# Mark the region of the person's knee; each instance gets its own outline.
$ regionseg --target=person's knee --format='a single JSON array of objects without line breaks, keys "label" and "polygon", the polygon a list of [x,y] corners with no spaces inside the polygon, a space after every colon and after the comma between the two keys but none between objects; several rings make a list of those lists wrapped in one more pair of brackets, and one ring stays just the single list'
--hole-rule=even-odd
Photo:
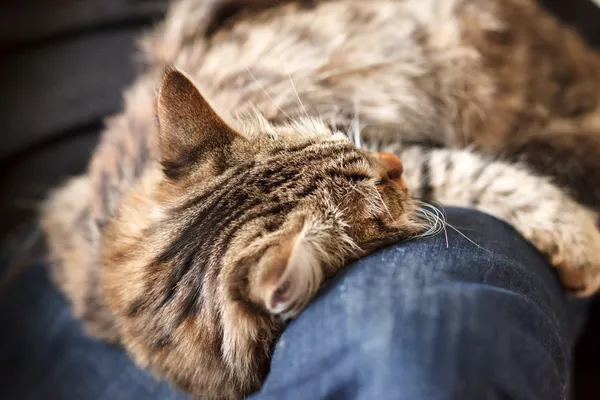
[{"label": "person's knee", "polygon": [[403,381],[402,386],[411,392],[412,398],[443,399],[533,399],[547,400],[564,398],[564,391],[569,374],[568,365],[569,358],[567,342],[554,318],[532,301],[520,295],[501,289],[484,285],[467,284],[437,286],[424,291],[421,308],[410,311],[404,310],[402,318],[398,322],[398,335],[388,349],[393,355],[389,364],[379,368],[389,371],[389,380]]},{"label": "person's knee", "polygon": [[[476,213],[462,223],[478,246],[456,234],[449,233],[448,242],[442,237],[402,244],[378,251],[350,266],[325,288],[314,302],[288,327],[275,351],[272,373],[260,398],[315,398],[476,399],[506,398],[547,400],[562,397],[564,384],[568,376],[569,342],[564,300],[559,287],[547,264],[516,232],[493,218]],[[303,397],[290,396],[297,390]]]}]

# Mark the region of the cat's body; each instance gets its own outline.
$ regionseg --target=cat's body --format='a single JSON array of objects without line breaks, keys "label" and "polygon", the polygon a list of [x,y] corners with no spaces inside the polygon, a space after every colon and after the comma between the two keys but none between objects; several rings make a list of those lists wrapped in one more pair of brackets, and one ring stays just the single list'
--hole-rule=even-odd
[{"label": "cat's body", "polygon": [[[599,162],[590,149],[600,143],[600,58],[534,3],[526,0],[429,0],[301,1],[276,5],[274,1],[183,0],[174,4],[165,22],[143,42],[150,69],[126,92],[124,112],[110,120],[86,175],[74,179],[49,198],[42,220],[49,242],[55,278],[93,335],[123,344],[141,365],[148,366],[195,395],[234,398],[257,389],[268,370],[269,351],[284,324],[279,316],[297,314],[322,282],[348,261],[380,246],[388,239],[409,238],[421,230],[416,204],[405,196],[404,185],[423,200],[477,208],[508,221],[555,264],[564,282],[582,295],[594,292],[600,284],[600,235],[596,226],[600,184],[591,172]],[[379,161],[347,144],[309,114],[336,129],[355,132],[358,120],[365,148],[396,153],[404,163],[407,180],[400,180],[395,162]],[[182,74],[172,70],[166,77],[157,103],[155,92],[165,67],[172,64],[187,72],[226,123],[220,120]],[[446,148],[427,149],[407,142],[424,140]],[[550,159],[532,146],[541,142],[552,150]],[[572,137],[584,135],[587,146],[580,147]],[[289,276],[304,284],[289,289]],[[359,190],[344,193],[345,185]]]}]

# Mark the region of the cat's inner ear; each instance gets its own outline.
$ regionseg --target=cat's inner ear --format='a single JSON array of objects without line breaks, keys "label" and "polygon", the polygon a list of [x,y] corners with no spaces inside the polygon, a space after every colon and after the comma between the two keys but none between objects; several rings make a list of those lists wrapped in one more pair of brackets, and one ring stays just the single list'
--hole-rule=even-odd
[{"label": "cat's inner ear", "polygon": [[221,165],[227,164],[227,159],[231,153],[230,149],[233,142],[243,138],[220,117],[205,99],[192,81],[180,70],[169,68],[165,74],[159,92],[157,102],[161,162],[167,175],[172,178],[177,178],[197,162],[215,161]]},{"label": "cat's inner ear", "polygon": [[270,246],[261,259],[258,266],[258,277],[254,291],[259,300],[270,313],[280,315],[285,318],[293,317],[304,308],[307,303],[314,295],[323,281],[323,274],[316,250],[307,236],[305,228],[300,231],[283,235],[275,245]]}]

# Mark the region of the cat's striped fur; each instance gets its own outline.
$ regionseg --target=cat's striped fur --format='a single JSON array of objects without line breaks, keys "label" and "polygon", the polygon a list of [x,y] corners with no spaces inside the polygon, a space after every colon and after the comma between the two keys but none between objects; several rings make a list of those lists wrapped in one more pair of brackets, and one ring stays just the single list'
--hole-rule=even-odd
[{"label": "cat's striped fur", "polygon": [[[600,60],[578,38],[529,0],[376,0],[301,1],[278,5],[268,0],[180,0],[174,4],[165,22],[143,41],[149,69],[126,93],[124,112],[111,119],[85,175],[73,179],[49,198],[41,220],[50,246],[54,277],[94,336],[123,344],[141,365],[147,366],[194,395],[215,398],[237,398],[258,388],[268,370],[269,350],[282,328],[283,319],[299,313],[322,283],[347,262],[386,243],[416,236],[426,228],[419,204],[405,192],[427,201],[478,208],[509,222],[551,260],[566,284],[583,296],[594,292],[600,284],[600,235],[596,225],[597,193],[588,185],[572,185],[567,172],[557,167],[546,177],[545,161],[529,144],[540,140],[556,145],[558,158],[563,141],[577,133],[594,141],[600,131]],[[364,149],[355,148],[338,130],[358,132],[355,122],[359,120]],[[172,70],[165,76],[158,98],[155,94],[165,67],[173,64],[191,75]],[[364,150],[393,152],[404,162],[405,179],[393,157]],[[588,173],[596,158],[570,159]],[[425,139],[443,148],[422,147],[413,143]],[[568,192],[553,183],[554,179],[570,187]],[[210,104],[196,91],[193,80]]]}]

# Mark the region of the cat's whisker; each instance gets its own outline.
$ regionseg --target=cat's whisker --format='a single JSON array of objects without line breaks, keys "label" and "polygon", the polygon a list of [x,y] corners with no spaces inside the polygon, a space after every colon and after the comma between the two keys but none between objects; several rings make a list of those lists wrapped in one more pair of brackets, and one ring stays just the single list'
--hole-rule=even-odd
[{"label": "cat's whisker", "polygon": [[440,220],[443,225],[444,234],[445,236],[446,248],[449,248],[449,242],[448,233],[446,227],[451,225],[447,222],[447,216],[446,216],[444,208],[441,206],[436,206],[429,204],[429,208],[433,210],[440,218]]},{"label": "cat's whisker", "polygon": [[[416,199],[416,201],[419,205],[417,212],[421,215],[419,216],[426,218],[428,223],[428,227],[425,231],[420,233],[417,237],[429,237],[434,236],[444,230],[447,239],[447,233],[445,228],[446,224],[446,220],[444,215],[434,206]],[[448,240],[446,240],[447,245],[448,247]]]},{"label": "cat's whisker", "polygon": [[280,111],[290,120],[292,120],[292,118],[278,105],[265,89],[262,85],[257,79],[249,68],[246,68],[249,73],[253,79],[268,98],[275,106]]},{"label": "cat's whisker", "polygon": [[[352,184],[351,183],[350,188],[351,190],[359,194],[359,195],[363,195],[364,194],[356,185]],[[350,192],[349,192],[345,195],[348,196],[352,193]]]},{"label": "cat's whisker", "polygon": [[424,218],[434,218],[436,223],[424,232],[420,233],[416,238],[435,236],[443,230],[446,236],[446,246],[449,247],[449,242],[446,227],[447,227],[453,230],[476,247],[495,256],[497,254],[483,247],[471,239],[460,230],[448,222],[444,211],[440,211],[441,206],[439,208],[431,204],[418,200],[415,201],[419,204],[419,209],[417,210]]},{"label": "cat's whisker", "polygon": [[331,114],[330,117],[330,125],[332,132],[335,130],[337,130],[337,116],[339,112],[339,107],[336,105],[335,105],[331,108],[333,109]]},{"label": "cat's whisker", "polygon": [[427,222],[423,221],[423,226],[428,228],[418,234],[413,238],[419,238],[435,236],[444,229],[444,224],[439,222],[439,217],[429,211],[423,210],[419,210],[420,216],[427,219]]},{"label": "cat's whisker", "polygon": [[383,209],[384,209],[392,221],[396,221],[395,220],[389,209],[386,204],[381,194],[378,190],[374,190],[377,194]]},{"label": "cat's whisker", "polygon": [[280,54],[280,59],[283,65],[287,75],[290,82],[296,98],[297,99],[299,104],[302,109],[305,116],[311,123],[312,124],[314,129],[317,130],[317,129],[314,125],[314,121],[310,116],[307,111],[301,99],[300,98],[299,94],[288,67],[287,64],[281,55]]},{"label": "cat's whisker", "polygon": [[353,120],[351,120],[347,130],[345,133],[346,135],[355,147],[359,148],[360,143],[357,144],[356,140],[356,136],[354,133],[355,126],[354,121],[354,117]]},{"label": "cat's whisker", "polygon": [[[443,206],[439,205],[439,209],[440,209],[442,213],[443,221],[447,221],[447,216],[445,210],[445,209]],[[446,242],[446,248],[449,248],[449,241],[447,231],[448,230],[444,229],[445,238]]]},{"label": "cat's whisker", "polygon": [[303,103],[300,98],[299,94],[289,71],[287,71],[287,67],[286,65],[286,69],[288,77],[294,91],[296,97],[303,111],[303,112],[308,119],[311,119]]},{"label": "cat's whisker", "polygon": [[353,140],[356,147],[360,149],[363,147],[362,143],[361,132],[359,116],[358,103],[359,102],[355,102],[355,110],[353,119],[352,123],[353,127]]},{"label": "cat's whisker", "polygon": [[452,229],[465,239],[480,249],[493,255],[497,255],[497,254],[490,250],[483,247],[475,242],[467,236],[457,228],[452,225],[448,223],[446,223],[447,226]]},{"label": "cat's whisker", "polygon": [[[377,194],[378,199],[372,199],[374,201],[369,203],[369,208],[385,211],[393,222],[395,219],[389,210],[379,191],[375,190]],[[357,193],[362,196],[365,194],[356,186],[350,184],[349,188]],[[349,196],[352,192],[348,192],[345,197]],[[371,197],[369,195],[369,200]]]}]

